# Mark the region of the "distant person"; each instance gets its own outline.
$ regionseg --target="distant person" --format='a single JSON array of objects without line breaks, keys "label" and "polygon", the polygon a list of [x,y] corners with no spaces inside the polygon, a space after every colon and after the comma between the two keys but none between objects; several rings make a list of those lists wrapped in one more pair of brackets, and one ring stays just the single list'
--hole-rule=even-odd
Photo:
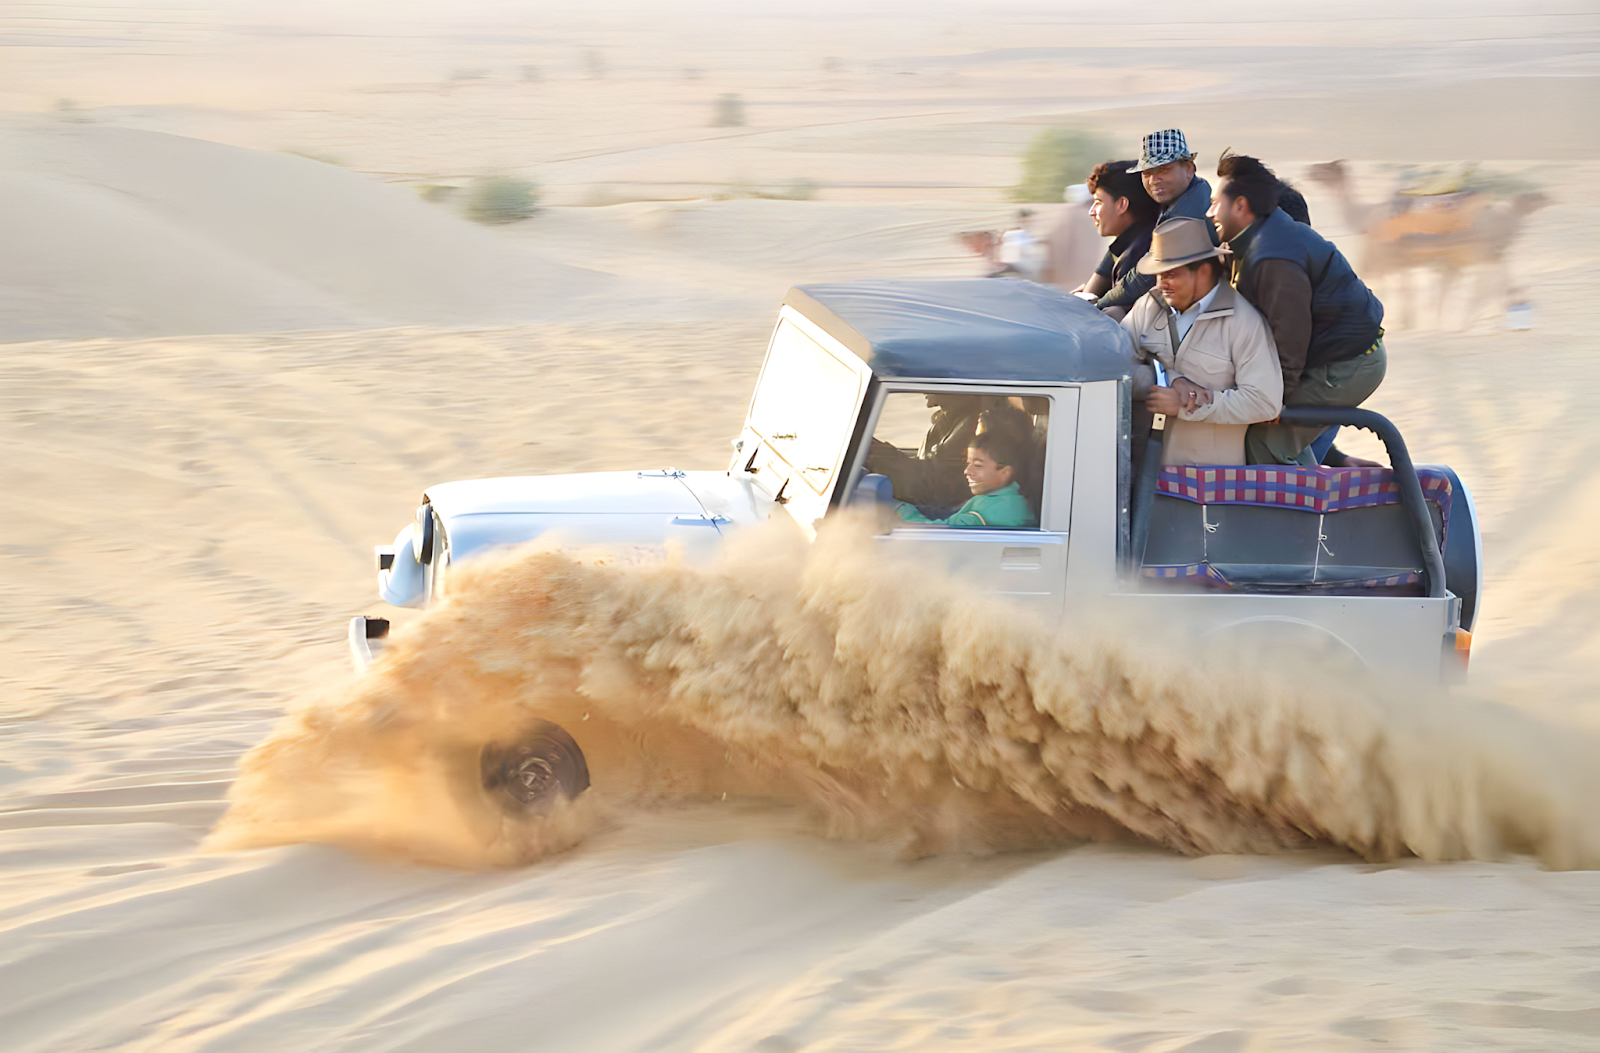
[{"label": "distant person", "polygon": [[1091,187],[1085,184],[1071,184],[1062,192],[1065,205],[1060,218],[1046,239],[1046,271],[1042,279],[1068,293],[1079,289],[1092,276],[1104,250],[1104,244],[1089,211],[1095,202]]},{"label": "distant person", "polygon": [[[1285,406],[1359,406],[1380,386],[1386,371],[1382,306],[1334,245],[1278,207],[1282,185],[1273,172],[1255,157],[1225,153],[1218,164],[1219,183],[1209,215],[1231,251],[1234,288],[1264,313],[1273,334],[1281,366]],[[1307,447],[1326,429],[1273,423],[1252,426],[1246,441],[1247,463],[1317,463]]]},{"label": "distant person", "polygon": [[997,254],[1001,266],[1000,273],[1015,273],[1030,280],[1037,280],[1040,271],[1037,241],[1027,228],[1033,212],[1022,210],[1017,213],[1015,224],[1002,233]]},{"label": "distant person", "polygon": [[1122,321],[1140,361],[1159,360],[1172,380],[1169,386],[1151,388],[1144,400],[1149,411],[1168,415],[1162,453],[1163,464],[1244,464],[1246,427],[1277,418],[1282,406],[1282,377],[1272,337],[1261,314],[1228,285],[1221,249],[1212,244],[1204,221],[1182,216],[1157,225],[1149,254],[1137,266],[1158,284]]},{"label": "distant person", "polygon": [[1019,469],[1028,455],[1019,440],[1006,429],[976,435],[967,448],[964,474],[971,496],[956,512],[944,519],[930,519],[911,504],[902,503],[896,507],[897,517],[906,522],[962,527],[1025,528],[1037,526],[1038,518],[1021,493],[1017,479]]},{"label": "distant person", "polygon": [[[1209,183],[1197,175],[1196,154],[1190,150],[1183,132],[1173,127],[1143,136],[1140,160],[1130,171],[1139,175],[1148,194],[1158,206],[1157,224],[1179,216],[1205,220],[1210,202],[1211,190]],[[1129,307],[1153,287],[1153,279],[1131,267],[1097,303],[1103,307]]]},{"label": "distant person", "polygon": [[1090,215],[1100,236],[1113,239],[1092,276],[1073,292],[1093,300],[1103,310],[1114,311],[1119,318],[1139,297],[1121,284],[1149,250],[1151,234],[1156,224],[1159,207],[1146,191],[1140,177],[1131,171],[1137,162],[1130,160],[1115,160],[1096,165],[1086,184],[1093,197]]}]

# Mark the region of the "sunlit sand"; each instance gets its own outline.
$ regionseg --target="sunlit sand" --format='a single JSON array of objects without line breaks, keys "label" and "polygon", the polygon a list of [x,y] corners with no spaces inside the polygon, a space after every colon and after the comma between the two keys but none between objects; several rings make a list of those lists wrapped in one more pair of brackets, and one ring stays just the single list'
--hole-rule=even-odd
[{"label": "sunlit sand", "polygon": [[[1600,224],[1600,151],[1580,133],[1597,97],[1593,15],[1357,8],[1309,28],[1265,7],[1235,27],[1175,4],[1121,27],[1112,13],[893,6],[764,16],[646,8],[531,19],[510,9],[153,10],[131,5],[31,12],[0,32],[0,438],[7,509],[0,590],[0,1045],[8,1049],[1128,1049],[1592,1049],[1600,1033],[1600,882],[1592,868],[1592,794],[1580,753],[1599,730],[1600,478],[1590,404],[1600,373],[1590,282]],[[1074,123],[1097,128],[1134,153],[1139,132],[1179,122],[1210,165],[1224,146],[1259,153],[1307,191],[1316,224],[1359,260],[1363,242],[1306,165],[1345,157],[1362,201],[1391,192],[1400,164],[1465,160],[1537,183],[1553,203],[1530,216],[1509,256],[1535,327],[1510,332],[1501,311],[1389,330],[1390,375],[1369,405],[1398,423],[1419,462],[1449,463],[1471,484],[1484,528],[1487,584],[1469,684],[1431,753],[1424,722],[1387,738],[1383,702],[1319,682],[1286,699],[1252,680],[1183,701],[1233,733],[1255,703],[1278,715],[1326,697],[1350,709],[1325,729],[1391,751],[1304,785],[1317,836],[1246,794],[1212,808],[1195,773],[1167,780],[1115,829],[964,809],[957,788],[928,794],[908,757],[867,736],[773,755],[746,735],[738,778],[725,787],[632,745],[638,791],[566,817],[538,844],[450,823],[419,752],[372,760],[366,739],[295,780],[245,752],[304,729],[284,714],[311,700],[354,699],[342,630],[352,613],[375,612],[371,545],[388,541],[432,482],[498,474],[725,464],[779,299],[790,284],[820,279],[978,274],[956,234],[1007,224],[1019,153],[1038,129]],[[496,172],[537,180],[546,207],[524,222],[489,228],[461,218],[463,188]],[[704,724],[660,733],[672,761],[716,760]],[[875,780],[828,785],[800,772],[874,751]],[[713,124],[721,94],[742,96],[745,125]],[[581,583],[606,604],[636,587],[599,575]],[[720,721],[760,714],[757,684],[747,706],[718,695]],[[439,631],[400,611],[396,636]],[[997,784],[1039,775],[1000,764]],[[254,806],[222,823],[230,795]]]}]

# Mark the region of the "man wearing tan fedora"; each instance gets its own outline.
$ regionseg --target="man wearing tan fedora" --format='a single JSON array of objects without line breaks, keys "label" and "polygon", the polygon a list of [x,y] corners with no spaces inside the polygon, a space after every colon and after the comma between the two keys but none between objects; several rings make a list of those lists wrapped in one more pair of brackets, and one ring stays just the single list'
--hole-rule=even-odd
[{"label": "man wearing tan fedora", "polygon": [[1157,287],[1140,299],[1121,323],[1131,336],[1138,361],[1158,360],[1171,378],[1170,385],[1152,387],[1144,397],[1148,410],[1168,416],[1162,458],[1163,464],[1244,464],[1246,430],[1250,425],[1276,419],[1282,407],[1283,376],[1273,338],[1262,315],[1226,282],[1221,250],[1211,242],[1206,221],[1182,216],[1157,225],[1150,250],[1137,269],[1153,278]]}]

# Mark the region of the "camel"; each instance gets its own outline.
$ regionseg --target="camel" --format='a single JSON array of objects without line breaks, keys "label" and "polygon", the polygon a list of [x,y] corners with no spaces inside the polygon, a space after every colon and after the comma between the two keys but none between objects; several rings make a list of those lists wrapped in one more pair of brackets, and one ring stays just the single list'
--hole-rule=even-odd
[{"label": "camel", "polygon": [[983,259],[991,269],[998,267],[998,253],[1000,242],[1000,232],[992,230],[958,232],[957,237],[968,252]]},{"label": "camel", "polygon": [[956,236],[966,250],[984,261],[987,276],[1022,276],[1071,292],[1088,280],[1105,251],[1106,240],[1099,236],[1085,208],[1070,205],[1058,213],[1059,218],[1035,247],[1039,256],[1033,267],[1016,268],[1000,260],[1001,232],[993,230],[959,232]]},{"label": "camel", "polygon": [[[1533,190],[1499,200],[1479,190],[1420,197],[1409,201],[1400,197],[1373,203],[1357,202],[1351,190],[1349,172],[1341,160],[1309,166],[1308,178],[1335,193],[1347,224],[1366,237],[1360,272],[1368,282],[1393,280],[1405,284],[1414,271],[1431,270],[1438,276],[1437,319],[1443,325],[1447,298],[1458,277],[1465,271],[1473,272],[1473,282],[1460,328],[1464,328],[1485,313],[1482,306],[1493,289],[1500,302],[1496,310],[1505,311],[1511,287],[1507,256],[1529,215],[1551,202],[1545,194]],[[1401,315],[1409,323],[1410,310]]]}]

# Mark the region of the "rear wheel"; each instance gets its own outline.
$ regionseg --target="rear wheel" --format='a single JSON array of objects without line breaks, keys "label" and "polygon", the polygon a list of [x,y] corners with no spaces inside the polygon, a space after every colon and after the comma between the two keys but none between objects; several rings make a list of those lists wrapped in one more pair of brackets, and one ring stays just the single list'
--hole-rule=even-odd
[{"label": "rear wheel", "polygon": [[574,799],[589,787],[590,779],[586,761],[575,740],[559,725],[541,719],[514,743],[490,743],[483,748],[480,758],[480,771],[483,787],[509,809],[527,814],[545,814],[561,799]]}]

